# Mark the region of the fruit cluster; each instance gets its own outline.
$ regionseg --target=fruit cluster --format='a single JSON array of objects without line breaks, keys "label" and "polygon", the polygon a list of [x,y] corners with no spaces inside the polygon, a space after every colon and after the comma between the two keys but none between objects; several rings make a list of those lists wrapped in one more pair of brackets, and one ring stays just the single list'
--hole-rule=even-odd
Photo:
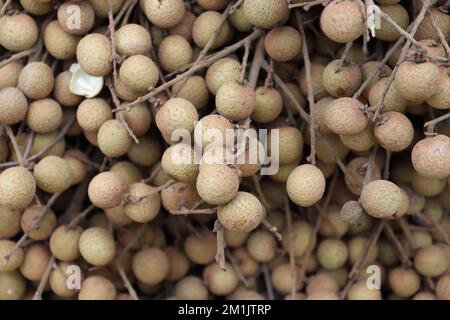
[{"label": "fruit cluster", "polygon": [[[0,300],[11,299],[311,299],[433,299],[450,300],[450,105],[450,0],[289,0],[0,0]],[[264,168],[276,164],[273,174],[264,174]],[[267,133],[265,141],[251,132]]]}]

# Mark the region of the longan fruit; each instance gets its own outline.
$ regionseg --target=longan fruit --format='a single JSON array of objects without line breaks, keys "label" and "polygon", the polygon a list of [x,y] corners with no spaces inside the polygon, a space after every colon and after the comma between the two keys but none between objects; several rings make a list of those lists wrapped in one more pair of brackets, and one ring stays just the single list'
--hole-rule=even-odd
[{"label": "longan fruit", "polygon": [[414,266],[417,271],[422,275],[428,277],[436,277],[441,275],[447,270],[448,266],[448,262],[446,258],[445,253],[442,248],[436,245],[430,245],[420,249],[416,253],[414,259]]},{"label": "longan fruit", "polygon": [[241,5],[232,13],[229,16],[229,21],[230,23],[237,31],[242,32],[249,32],[252,30],[253,26],[250,22],[245,15],[245,13],[242,5]]},{"label": "longan fruit", "polygon": [[9,87],[16,87],[18,82],[18,78],[20,73],[23,68],[23,64],[19,61],[13,61],[0,68],[0,90]]},{"label": "longan fruit", "polygon": [[[384,112],[394,111],[399,112],[404,112],[407,107],[407,100],[400,95],[397,89],[395,81],[390,86],[387,92],[383,101],[383,106],[381,111]],[[370,105],[374,106],[378,104],[383,93],[386,83],[390,80],[387,78],[382,78],[377,82],[373,84],[368,94],[368,97]]]},{"label": "longan fruit", "polygon": [[199,234],[191,234],[186,237],[184,243],[184,250],[189,260],[196,264],[203,265],[207,265],[214,261],[215,256],[216,252],[216,237],[210,230],[203,229],[197,233]]},{"label": "longan fruit", "polygon": [[22,248],[18,247],[18,248],[14,250],[16,244],[14,241],[6,240],[0,240],[0,273],[7,272],[11,272],[16,270],[21,264],[24,258],[24,254]]},{"label": "longan fruit", "polygon": [[19,211],[10,209],[5,206],[0,205],[0,239],[8,239],[14,237],[20,230],[20,225],[21,215]]},{"label": "longan fruit", "polygon": [[334,0],[325,7],[320,16],[320,26],[325,35],[332,40],[339,43],[347,43],[355,40],[361,36],[364,32],[364,11],[359,1],[347,0],[342,1]]},{"label": "longan fruit", "polygon": [[95,266],[104,266],[110,263],[113,259],[115,255],[116,251],[116,245],[113,238],[106,229],[98,227],[92,227],[83,231],[79,239],[79,248],[81,256],[89,263]]},{"label": "longan fruit", "polygon": [[253,290],[245,288],[240,287],[234,292],[231,295],[227,296],[226,300],[265,300],[265,297],[259,293],[255,290]]},{"label": "longan fruit", "polygon": [[327,92],[331,95],[335,97],[348,97],[353,95],[358,89],[361,85],[362,81],[362,74],[361,70],[359,66],[355,64],[349,64],[344,61],[340,59],[336,59],[326,65],[323,74],[323,86]]},{"label": "longan fruit", "polygon": [[439,40],[439,36],[431,21],[432,18],[435,23],[439,28],[442,32],[447,40],[450,40],[450,30],[449,32],[450,24],[450,20],[449,16],[436,7],[433,7],[428,10],[429,15],[426,15],[418,27],[415,36],[416,39],[421,40],[428,39],[432,39]]},{"label": "longan fruit", "polygon": [[227,229],[235,231],[249,232],[255,229],[262,221],[265,214],[264,208],[258,198],[251,194],[246,192],[237,192],[236,196],[229,202],[220,206],[217,211],[217,217],[221,224]]},{"label": "longan fruit", "polygon": [[88,191],[89,198],[95,206],[103,209],[107,209],[117,207],[121,202],[123,197],[128,190],[127,182],[118,174],[113,172],[102,172],[97,175],[93,178],[89,184]]},{"label": "longan fruit", "polygon": [[183,143],[179,143],[170,147],[166,149],[162,157],[161,163],[162,169],[167,175],[176,180],[180,182],[189,183],[193,183],[196,181],[199,169],[197,164],[195,164],[194,159],[194,149],[190,146]]},{"label": "longan fruit", "polygon": [[412,142],[414,135],[414,129],[412,123],[406,116],[399,112],[393,111],[388,111],[390,112],[383,113],[378,123],[374,127],[374,134],[377,141],[381,146],[387,150],[395,152],[405,150]]},{"label": "longan fruit", "polygon": [[[94,10],[91,5],[88,1],[83,1],[75,3],[72,1],[64,1],[59,7],[57,13],[57,18],[60,25],[66,33],[74,35],[84,35],[88,33],[94,25],[95,19],[95,14]],[[79,25],[74,25],[72,20],[73,10],[73,5],[77,6],[79,10]]]},{"label": "longan fruit", "polygon": [[318,230],[319,234],[325,237],[333,237],[340,238],[345,235],[348,230],[348,224],[341,218],[339,207],[334,205],[330,206],[328,212],[325,216],[325,218],[322,222]]},{"label": "longan fruit", "polygon": [[83,231],[81,227],[77,226],[69,230],[66,226],[62,225],[55,229],[50,237],[49,246],[52,253],[58,260],[68,262],[76,260],[80,257],[79,242],[80,237]]},{"label": "longan fruit", "polygon": [[347,298],[349,300],[382,300],[382,298],[381,293],[379,289],[372,289],[368,288],[366,281],[367,280],[360,280],[351,286],[349,290],[348,289]]},{"label": "longan fruit", "polygon": [[345,221],[348,225],[354,225],[359,224],[361,219],[365,214],[364,210],[361,205],[360,202],[353,200],[346,202],[342,207],[340,212],[340,216],[344,222]]},{"label": "longan fruit", "polygon": [[414,300],[436,300],[436,296],[433,294],[429,292],[423,291],[419,292],[411,299]]},{"label": "longan fruit", "polygon": [[50,94],[53,89],[54,85],[54,79],[53,72],[49,66],[43,62],[31,62],[26,65],[22,70],[19,76],[18,83],[18,87],[28,98],[33,99],[41,99],[46,97]]},{"label": "longan fruit", "polygon": [[110,39],[104,35],[95,33],[91,33],[83,37],[78,44],[76,54],[77,60],[83,70],[90,75],[102,77],[110,74],[112,70],[111,53],[112,52]]},{"label": "longan fruit", "polygon": [[21,13],[22,14],[6,15],[0,18],[0,45],[12,52],[20,52],[31,48],[35,44],[38,39],[39,33],[39,29],[34,19],[28,15]]},{"label": "longan fruit", "polygon": [[125,110],[119,113],[123,115],[130,129],[136,137],[142,137],[147,133],[150,128],[152,120],[152,115],[146,103],[140,103],[135,105],[129,110]]},{"label": "longan fruit", "polygon": [[[369,159],[364,157],[358,157],[351,160],[347,165],[347,173],[345,176],[345,182],[350,191],[355,195],[359,196],[361,194],[367,170]],[[372,170],[371,176],[369,182],[372,181],[381,179],[381,174],[380,170],[376,164],[374,164]]]},{"label": "longan fruit", "polygon": [[13,125],[22,121],[25,119],[28,111],[28,104],[27,100],[25,96],[19,89],[11,87],[7,87],[0,90],[0,124],[5,125]]},{"label": "longan fruit", "polygon": [[125,212],[128,217],[132,220],[139,223],[147,223],[154,219],[158,214],[160,210],[161,205],[161,201],[159,193],[155,191],[157,189],[142,182],[138,182],[130,185],[129,192],[127,196],[131,201],[125,205]]},{"label": "longan fruit", "polygon": [[111,106],[104,99],[100,98],[92,98],[83,100],[78,106],[76,115],[77,121],[81,128],[86,131],[94,132],[98,131],[103,124],[107,121],[112,119],[112,115]]},{"label": "longan fruit", "polygon": [[432,137],[428,137],[418,142],[414,147],[411,154],[411,161],[416,171],[421,175],[425,177],[437,179],[442,179],[448,177],[450,174],[450,138],[444,135],[437,135]]},{"label": "longan fruit", "polygon": [[437,195],[442,192],[445,188],[447,184],[446,179],[438,179],[425,177],[421,175],[414,171],[413,174],[411,184],[414,190],[419,194],[426,197],[432,197]]},{"label": "longan fruit", "polygon": [[305,300],[339,300],[339,297],[336,292],[329,291],[325,290],[320,290],[322,291],[313,292],[307,296]]},{"label": "longan fruit", "polygon": [[157,248],[148,248],[140,251],[135,254],[132,260],[132,270],[137,279],[142,282],[146,284],[153,285],[157,284],[165,280],[169,273],[169,260],[166,254],[161,250]]},{"label": "longan fruit", "polygon": [[[27,208],[23,214],[21,218],[21,226],[24,233],[28,234],[29,238],[40,241],[41,240],[45,240],[49,238],[57,223],[56,216],[52,210],[47,210],[43,215],[44,206],[40,205],[34,205]],[[41,215],[43,216],[39,219],[39,223],[35,225],[35,223]]]},{"label": "longan fruit", "polygon": [[420,278],[418,274],[412,269],[408,270],[398,267],[389,272],[388,279],[389,285],[393,292],[397,295],[402,298],[407,298],[412,296],[419,290],[420,286]]},{"label": "longan fruit", "polygon": [[378,255],[378,245],[376,242],[371,248],[368,253],[366,252],[369,239],[363,236],[357,236],[352,238],[348,243],[348,260],[351,265],[353,265],[364,255],[366,255],[365,264],[369,265],[373,263],[376,259]]},{"label": "longan fruit", "polygon": [[116,45],[117,53],[122,56],[144,55],[150,51],[152,44],[151,36],[149,32],[143,27],[137,24],[130,23],[123,26],[118,29],[115,34],[116,41]]},{"label": "longan fruit", "polygon": [[182,300],[207,300],[208,296],[208,291],[202,281],[199,277],[190,275],[182,279],[175,285],[174,292],[175,297]]},{"label": "longan fruit", "polygon": [[224,9],[230,1],[231,0],[198,0],[197,3],[200,6],[204,9],[207,10],[214,10],[216,11]]},{"label": "longan fruit", "polygon": [[145,167],[149,167],[156,163],[161,157],[162,152],[160,144],[158,140],[151,136],[147,135],[139,138],[139,144],[133,143],[128,151],[127,155],[130,160],[137,165]]},{"label": "longan fruit", "polygon": [[42,277],[44,273],[51,258],[51,254],[47,246],[42,243],[35,243],[28,247],[25,252],[23,261],[20,267],[20,271],[23,276],[28,280],[33,281],[39,281]]},{"label": "longan fruit", "polygon": [[366,87],[363,92],[363,96],[367,98],[369,97],[369,93],[373,85],[383,78],[390,76],[392,72],[392,70],[390,67],[377,61],[369,61],[362,64],[360,68],[362,73],[363,78],[363,82],[366,82],[376,70],[380,70],[377,75],[373,76]]},{"label": "longan fruit", "polygon": [[43,134],[53,132],[58,129],[62,122],[63,114],[61,107],[56,101],[50,98],[44,98],[46,99],[36,100],[30,103],[26,119],[27,124],[34,132]]},{"label": "longan fruit", "polygon": [[65,32],[58,21],[54,20],[47,25],[44,32],[44,41],[45,47],[50,54],[57,59],[62,60],[67,60],[75,57],[76,53],[76,49],[78,44],[80,40],[80,37]]},{"label": "longan fruit", "polygon": [[296,106],[292,100],[293,98],[300,106],[305,107],[306,105],[306,101],[302,94],[301,90],[297,84],[292,83],[288,82],[290,83],[285,83],[286,88],[289,93],[289,96],[286,92],[282,91],[284,105],[290,110],[293,115],[298,115],[299,111]]},{"label": "longan fruit", "polygon": [[317,251],[317,257],[319,262],[322,267],[328,270],[334,270],[338,269],[343,266],[346,262],[348,257],[348,250],[346,244],[340,240],[334,239],[325,239],[319,243]]},{"label": "longan fruit", "polygon": [[67,162],[63,158],[55,156],[47,156],[38,162],[34,167],[34,175],[36,182],[37,186],[42,190],[51,193],[55,193],[62,192],[66,190],[71,186],[73,177],[71,168]]},{"label": "longan fruit", "polygon": [[421,102],[429,99],[437,93],[439,80],[439,70],[437,66],[430,62],[416,63],[413,61],[405,61],[400,64],[397,74],[393,80],[400,95],[407,100],[413,102]]},{"label": "longan fruit", "polygon": [[248,238],[250,234],[245,232],[241,232],[228,230],[224,230],[224,237],[227,247],[234,248],[240,247],[240,246],[244,245]]},{"label": "longan fruit", "polygon": [[307,295],[309,296],[313,293],[316,293],[322,291],[330,292],[334,292],[337,293],[339,289],[339,286],[336,280],[330,275],[326,273],[318,273],[310,278],[307,285],[306,290]]},{"label": "longan fruit", "polygon": [[186,40],[191,41],[192,39],[192,33],[193,25],[197,17],[192,12],[187,10],[184,15],[182,21],[181,19],[180,23],[173,27],[169,29],[170,34],[175,35],[179,35],[185,38]]},{"label": "longan fruit", "polygon": [[325,113],[325,121],[328,128],[334,133],[342,135],[353,135],[362,132],[368,123],[368,120],[362,111],[363,105],[361,102],[352,98],[344,97],[332,101],[328,106]]},{"label": "longan fruit", "polygon": [[226,263],[225,269],[221,269],[217,263],[213,263],[204,268],[203,275],[203,280],[213,295],[224,296],[229,294],[233,292],[237,287],[239,283],[239,278],[237,273],[234,269],[230,264]]},{"label": "longan fruit", "polygon": [[[276,148],[278,148],[278,161],[280,165],[284,165],[291,164],[297,161],[302,157],[304,144],[304,140],[301,131],[294,127],[285,126],[278,128],[278,140],[274,146]],[[272,132],[269,132],[269,136],[267,140],[269,153],[273,156],[277,153],[272,150]]]},{"label": "longan fruit", "polygon": [[256,105],[256,99],[254,90],[247,85],[242,84],[232,81],[234,82],[228,82],[222,85],[217,91],[215,100],[217,112],[221,115],[231,120],[235,120],[235,121],[244,119],[250,116],[254,110]]},{"label": "longan fruit", "polygon": [[48,1],[25,0],[24,0],[20,0],[20,3],[26,12],[28,12],[33,15],[37,15],[39,16],[48,14],[54,10],[54,7],[52,3]]},{"label": "longan fruit", "polygon": [[369,122],[364,130],[354,135],[340,135],[340,139],[343,144],[352,151],[361,152],[367,151],[371,149],[375,144],[376,140],[373,131],[373,123]]},{"label": "longan fruit", "polygon": [[168,211],[176,211],[183,207],[190,209],[194,207],[201,199],[197,192],[195,185],[178,182],[166,188],[161,191],[161,201],[164,208]]},{"label": "longan fruit", "polygon": [[273,88],[267,88],[262,86],[255,89],[255,95],[256,101],[255,108],[251,116],[253,120],[259,123],[269,123],[275,120],[282,113],[283,103],[282,96],[278,90]]},{"label": "longan fruit", "polygon": [[[383,5],[378,8],[386,14],[399,26],[404,29],[408,26],[409,22],[409,16],[407,11],[402,5],[398,4],[392,5]],[[381,17],[380,28],[376,28],[376,38],[385,41],[393,41],[397,40],[401,36],[397,29],[389,22],[382,18]]]},{"label": "longan fruit", "polygon": [[125,155],[130,149],[132,145],[132,141],[126,128],[124,124],[120,121],[115,119],[111,119],[103,123],[100,128],[98,132],[97,137],[98,145],[102,153],[109,157],[119,157]]},{"label": "longan fruit", "polygon": [[246,246],[250,257],[258,262],[264,263],[269,262],[273,260],[276,254],[277,242],[272,233],[264,230],[259,230],[250,234],[247,240]]},{"label": "longan fruit", "polygon": [[[291,267],[289,263],[284,263],[275,267],[272,271],[271,278],[273,286],[277,291],[283,294],[287,294],[291,292],[292,287],[293,277],[291,270]],[[300,289],[302,285],[298,276],[296,278],[297,282],[295,286],[296,291]]]},{"label": "longan fruit", "polygon": [[145,56],[141,55],[135,55],[126,59],[122,64],[119,71],[119,76],[121,80],[127,87],[134,91],[141,92],[147,92],[149,88],[153,87],[158,83],[159,79],[159,74],[158,69],[154,62],[149,58]]},{"label": "longan fruit", "polygon": [[164,70],[168,72],[172,72],[188,64],[193,60],[193,56],[192,49],[189,43],[186,39],[181,36],[177,35],[171,35],[163,39],[159,47],[158,54],[158,59],[161,66]]},{"label": "longan fruit", "polygon": [[55,131],[47,134],[36,134],[32,145],[30,153],[32,156],[40,152],[43,148],[47,148],[50,145],[54,145],[49,149],[38,157],[38,159],[42,159],[47,156],[51,155],[60,157],[63,156],[65,149],[65,139],[61,138],[56,144],[54,142],[59,132]]},{"label": "longan fruit", "polygon": [[209,165],[203,166],[199,172],[196,183],[198,193],[203,200],[208,203],[214,205],[223,205],[232,200],[237,194],[239,187],[239,177],[236,170],[224,164],[213,164]]},{"label": "longan fruit", "polygon": [[267,29],[271,29],[280,22],[285,19],[286,16],[289,15],[289,9],[286,2],[282,0],[245,0],[243,4],[243,8],[245,16],[250,23],[257,27]]},{"label": "longan fruit", "polygon": [[169,272],[167,278],[168,281],[178,281],[184,277],[185,277],[188,272],[190,265],[189,261],[187,257],[183,252],[179,250],[174,247],[165,247],[164,251],[168,258],[169,262]]},{"label": "longan fruit", "polygon": [[287,192],[290,199],[299,206],[306,207],[312,206],[313,204],[318,202],[322,197],[325,190],[326,182],[322,172],[315,166],[308,164],[297,166],[289,175],[286,185]]},{"label": "longan fruit", "polygon": [[[197,46],[201,48],[205,47],[208,42],[210,38],[215,32],[220,25],[221,21],[221,14],[215,11],[206,11],[197,17],[193,25],[192,30],[192,37],[194,42]],[[228,22],[226,20],[222,26],[219,33],[211,46],[211,49],[216,49],[223,46],[227,41],[230,37],[231,29]]]},{"label": "longan fruit", "polygon": [[22,209],[26,208],[30,204],[34,197],[36,192],[36,183],[32,174],[26,169],[22,167],[13,167],[7,169],[0,174],[0,204],[12,210]]},{"label": "longan fruit", "polygon": [[209,93],[207,85],[205,80],[203,77],[196,75],[189,77],[185,80],[177,82],[172,87],[172,92],[175,96],[179,98],[183,98],[191,102],[195,107],[198,110],[202,109],[208,105],[209,99]]},{"label": "longan fruit", "polygon": [[71,298],[75,296],[77,292],[76,289],[69,289],[67,286],[67,278],[72,275],[70,267],[73,266],[72,264],[61,262],[58,266],[51,271],[49,277],[49,285],[53,293],[62,298]]},{"label": "longan fruit", "polygon": [[83,98],[70,92],[70,82],[73,74],[69,71],[64,71],[59,74],[55,79],[53,93],[54,99],[62,106],[66,107],[70,107],[77,106]]},{"label": "longan fruit", "polygon": [[184,1],[180,0],[166,0],[162,2],[158,0],[144,0],[144,10],[143,10],[150,22],[160,28],[167,29],[175,26],[180,23],[183,18],[186,11]]},{"label": "longan fruit", "polygon": [[391,182],[386,180],[373,180],[363,187],[360,199],[362,205],[365,210],[370,216],[381,219],[391,217],[401,216],[404,212],[400,212],[402,196],[400,189],[398,186]]},{"label": "longan fruit", "polygon": [[231,122],[226,118],[220,115],[214,114],[210,115],[207,115],[199,120],[195,126],[194,131],[194,138],[197,145],[202,147],[202,149],[207,150],[207,147],[210,146],[219,147],[227,144],[227,135],[234,132],[233,126]]},{"label": "longan fruit", "polygon": [[286,26],[282,26],[272,29],[266,36],[264,42],[265,49],[268,55],[274,60],[284,62],[289,61],[295,58],[299,53],[302,47],[302,40],[300,35],[298,31],[292,27]]},{"label": "longan fruit", "polygon": [[295,257],[300,257],[306,252],[307,248],[311,245],[315,245],[316,239],[317,238],[313,238],[313,229],[311,225],[306,222],[302,221],[298,221],[292,224],[292,230],[290,233],[285,229],[282,234],[283,241],[282,242],[283,246],[287,251],[290,247],[290,241]]},{"label": "longan fruit", "polygon": [[117,294],[116,289],[114,285],[111,281],[106,278],[102,276],[97,276],[93,275],[95,276],[90,276],[85,279],[81,284],[81,288],[78,295],[78,300],[115,300]]},{"label": "longan fruit", "polygon": [[[157,126],[167,143],[172,144],[178,142],[172,140],[172,136],[177,129],[182,129],[187,130],[190,134],[194,129],[195,123],[198,119],[198,112],[194,105],[189,101],[183,98],[171,98],[158,110],[155,117],[155,121]],[[179,136],[175,137],[179,139]]]},{"label": "longan fruit", "polygon": [[435,95],[428,99],[427,98],[427,103],[431,106],[437,109],[447,109],[450,102],[450,92],[449,88],[450,84],[450,80],[449,69],[440,65],[439,70],[439,77],[437,85],[438,89]]},{"label": "longan fruit", "polygon": [[241,66],[239,62],[235,59],[230,57],[226,57],[219,60],[213,63],[208,69],[205,76],[206,84],[210,92],[215,95],[220,87],[225,84],[229,82],[237,81],[240,77],[241,70]]},{"label": "longan fruit", "polygon": [[111,167],[110,171],[118,173],[127,183],[129,185],[139,182],[143,179],[140,169],[137,166],[130,162],[126,161],[121,161],[116,163]]},{"label": "longan fruit", "polygon": [[[143,95],[143,93],[134,91],[127,87],[123,81],[118,77],[115,83],[115,88],[118,98],[125,101],[126,102],[132,102],[139,98],[139,97]],[[164,93],[165,92],[161,93],[164,94]]]},{"label": "longan fruit", "polygon": [[0,300],[18,300],[22,299],[25,295],[27,287],[27,282],[17,270],[12,272],[6,272],[0,273]]},{"label": "longan fruit", "polygon": [[233,255],[236,260],[237,265],[239,269],[245,277],[251,277],[256,275],[260,269],[260,264],[250,256],[246,248],[241,247],[234,250],[233,251]]},{"label": "longan fruit", "polygon": [[[311,84],[313,91],[315,100],[319,100],[327,96],[326,92],[323,86],[323,76],[326,66],[318,63],[311,63],[311,69],[310,67],[311,77]],[[306,75],[306,69],[307,68],[303,67],[300,72],[298,76],[298,80],[301,92],[303,96],[308,97],[308,83]]]},{"label": "longan fruit", "polygon": [[383,239],[378,242],[379,251],[377,259],[379,260],[381,264],[387,267],[391,267],[397,265],[399,261],[399,258],[397,254],[396,248],[388,241]]},{"label": "longan fruit", "polygon": [[446,275],[441,277],[438,281],[436,285],[436,295],[439,300],[450,300],[450,275]]}]

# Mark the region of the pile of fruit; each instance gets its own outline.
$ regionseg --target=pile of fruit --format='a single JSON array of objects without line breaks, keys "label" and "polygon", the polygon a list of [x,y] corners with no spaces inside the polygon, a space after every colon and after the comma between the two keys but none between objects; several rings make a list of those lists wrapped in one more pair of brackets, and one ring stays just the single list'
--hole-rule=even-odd
[{"label": "pile of fruit", "polygon": [[0,299],[233,299],[304,299],[431,299],[450,300],[450,121],[450,0],[64,0],[0,0]]}]

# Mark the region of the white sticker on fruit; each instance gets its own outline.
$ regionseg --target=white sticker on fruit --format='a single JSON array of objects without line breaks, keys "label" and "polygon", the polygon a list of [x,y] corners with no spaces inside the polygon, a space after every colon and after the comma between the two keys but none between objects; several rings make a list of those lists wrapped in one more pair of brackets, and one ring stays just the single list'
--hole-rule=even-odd
[{"label": "white sticker on fruit", "polygon": [[104,82],[103,77],[94,76],[90,75],[83,70],[79,64],[72,64],[70,68],[70,72],[72,73],[72,77],[70,81],[70,91],[74,94],[86,97],[87,98],[92,98],[98,95],[104,86]]}]

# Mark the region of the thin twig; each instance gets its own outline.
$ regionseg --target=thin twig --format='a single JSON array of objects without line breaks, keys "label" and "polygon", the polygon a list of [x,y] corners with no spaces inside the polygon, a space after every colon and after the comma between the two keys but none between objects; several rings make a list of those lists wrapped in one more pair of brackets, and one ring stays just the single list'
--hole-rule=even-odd
[{"label": "thin twig", "polygon": [[387,223],[386,223],[384,227],[385,232],[386,230],[387,235],[396,248],[402,260],[403,265],[407,267],[411,267],[413,265],[408,256],[405,249],[403,247],[401,243],[396,236],[391,226]]},{"label": "thin twig", "polygon": [[217,237],[217,250],[215,258],[215,260],[219,265],[220,269],[225,270],[226,270],[225,252],[226,242],[225,244],[224,233],[224,229],[218,219],[214,222],[214,227],[213,232],[215,232]]},{"label": "thin twig", "polygon": [[130,282],[121,264],[116,260],[115,263],[116,267],[123,282],[128,291],[128,292],[133,300],[139,300],[138,296],[137,296],[136,292]]},{"label": "thin twig", "polygon": [[239,266],[239,264],[236,259],[231,252],[227,249],[225,250],[226,256],[238,274],[239,278],[246,288],[249,288],[250,286],[248,279],[244,276]]},{"label": "thin twig", "polygon": [[289,201],[287,195],[284,195],[284,202],[285,218],[287,223],[288,241],[288,246],[289,258],[291,270],[291,293],[294,298],[297,290],[297,271],[295,258],[294,249],[292,242],[292,215],[290,210]]},{"label": "thin twig", "polygon": [[273,289],[270,275],[269,270],[267,264],[263,263],[262,268],[264,279],[268,297],[269,300],[274,300],[274,293]]},{"label": "thin twig", "polygon": [[257,43],[250,70],[249,75],[248,85],[253,89],[255,89],[257,85],[257,82],[259,74],[262,64],[264,60],[264,52],[265,54],[264,45],[264,35],[259,38],[259,39]]},{"label": "thin twig", "polygon": [[50,274],[50,273],[53,268],[55,261],[55,256],[52,255],[48,263],[44,273],[41,278],[38,286],[36,291],[33,296],[32,300],[42,300],[42,294],[47,284]]}]

